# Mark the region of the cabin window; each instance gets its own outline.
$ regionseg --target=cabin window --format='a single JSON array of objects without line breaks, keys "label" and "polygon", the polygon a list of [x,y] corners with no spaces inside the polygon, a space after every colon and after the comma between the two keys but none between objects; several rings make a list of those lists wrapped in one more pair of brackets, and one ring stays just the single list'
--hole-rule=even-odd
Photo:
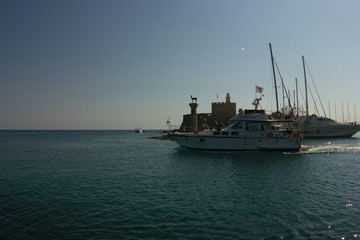
[{"label": "cabin window", "polygon": [[240,122],[234,122],[230,124],[229,128],[234,129],[243,129],[244,127],[243,121],[238,121]]},{"label": "cabin window", "polygon": [[255,131],[265,130],[264,129],[264,127],[262,123],[256,122],[246,122],[246,130]]},{"label": "cabin window", "polygon": [[231,135],[238,135],[238,132],[231,132]]},{"label": "cabin window", "polygon": [[224,131],[220,134],[225,135],[229,135],[229,132]]}]

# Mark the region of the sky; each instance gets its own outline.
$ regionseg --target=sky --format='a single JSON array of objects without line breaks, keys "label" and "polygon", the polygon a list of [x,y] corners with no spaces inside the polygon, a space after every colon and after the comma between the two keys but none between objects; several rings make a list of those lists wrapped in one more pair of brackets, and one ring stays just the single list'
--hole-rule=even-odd
[{"label": "sky", "polygon": [[[252,108],[256,85],[264,88],[264,95],[261,106],[267,110],[276,109],[269,46],[271,42],[275,59],[287,89],[293,94],[296,77],[300,88],[299,105],[304,106],[304,77],[302,59],[304,55],[308,67],[307,78],[310,86],[314,81],[327,115],[339,121],[360,121],[360,30],[360,1],[354,0],[195,0],[22,0],[1,0],[0,5],[0,129],[64,129],[114,130],[142,128],[147,129],[167,129],[166,121],[169,117],[172,125],[181,125],[182,115],[190,113],[190,96],[197,97],[199,105],[197,112],[202,113],[211,113],[211,102],[225,101],[226,93],[230,93],[232,102],[236,102],[238,108]],[[313,100],[309,99],[310,113],[316,113]]]}]

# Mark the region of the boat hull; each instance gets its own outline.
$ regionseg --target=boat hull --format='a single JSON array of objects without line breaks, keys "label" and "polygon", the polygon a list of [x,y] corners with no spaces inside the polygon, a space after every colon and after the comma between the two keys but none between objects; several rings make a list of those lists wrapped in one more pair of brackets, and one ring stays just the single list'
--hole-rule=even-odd
[{"label": "boat hull", "polygon": [[302,139],[298,137],[296,138],[279,138],[271,137],[259,138],[228,136],[211,136],[192,134],[170,134],[169,137],[183,147],[200,150],[225,151],[292,151],[296,151],[300,149],[302,143]]},{"label": "boat hull", "polygon": [[360,129],[360,126],[356,125],[344,125],[344,126],[324,127],[318,126],[320,127],[309,127],[304,133],[304,137],[307,138],[325,138],[340,137],[338,138],[347,137],[351,137],[357,133]]},{"label": "boat hull", "polygon": [[304,138],[323,138],[346,137],[350,137],[356,134],[360,129],[360,125],[353,123],[339,123],[332,119],[324,117],[318,117],[314,115],[309,116],[299,117],[298,121],[301,126],[302,124]]}]

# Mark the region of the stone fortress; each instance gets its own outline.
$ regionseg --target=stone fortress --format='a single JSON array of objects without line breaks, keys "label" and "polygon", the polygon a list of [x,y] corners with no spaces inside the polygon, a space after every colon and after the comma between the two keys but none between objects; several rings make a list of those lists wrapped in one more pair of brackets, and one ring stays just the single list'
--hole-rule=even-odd
[{"label": "stone fortress", "polygon": [[191,96],[192,101],[189,105],[191,109],[191,114],[187,114],[183,115],[183,121],[178,131],[185,132],[193,132],[202,130],[208,128],[210,129],[220,127],[224,127],[228,125],[230,121],[236,114],[236,103],[231,102],[230,99],[231,98],[229,93],[227,93],[225,102],[212,102],[212,113],[197,113],[197,108],[198,106],[197,99]]}]

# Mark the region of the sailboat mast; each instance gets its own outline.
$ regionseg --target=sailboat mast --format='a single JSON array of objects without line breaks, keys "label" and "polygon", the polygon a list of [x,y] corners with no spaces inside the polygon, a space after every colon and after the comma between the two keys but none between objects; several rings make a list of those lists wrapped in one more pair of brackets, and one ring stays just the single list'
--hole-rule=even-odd
[{"label": "sailboat mast", "polygon": [[345,122],[344,117],[344,113],[343,100],[342,101],[342,118],[343,124]]},{"label": "sailboat mast", "polygon": [[297,78],[295,78],[296,84],[296,110],[299,111],[299,107],[298,94],[298,83]]},{"label": "sailboat mast", "polygon": [[285,92],[284,88],[284,84],[282,82],[282,103],[283,101],[282,106],[283,106],[282,109],[283,114],[284,113],[285,107],[285,93],[283,92]]},{"label": "sailboat mast", "polygon": [[335,104],[335,121],[339,121],[337,119],[337,114],[336,105],[336,101]]},{"label": "sailboat mast", "polygon": [[306,116],[309,116],[308,103],[308,99],[307,86],[306,71],[305,67],[305,63],[304,56],[302,56],[303,66],[304,72],[305,86],[305,90],[306,106]]},{"label": "sailboat mast", "polygon": [[275,86],[276,102],[276,110],[279,111],[278,96],[277,88],[276,77],[275,71],[274,62],[273,56],[271,43],[269,43],[271,56],[272,66],[273,70],[274,82]]},{"label": "sailboat mast", "polygon": [[350,117],[349,104],[347,100],[347,102],[348,116],[348,122],[352,122],[350,121]]},{"label": "sailboat mast", "polygon": [[357,121],[356,116],[356,111],[355,102],[354,105],[354,116],[355,120],[354,121],[356,125],[356,119]]},{"label": "sailboat mast", "polygon": [[[296,92],[297,91],[293,90],[294,102],[294,106],[296,103]],[[295,109],[295,105],[294,108],[296,112],[297,104]]]}]

